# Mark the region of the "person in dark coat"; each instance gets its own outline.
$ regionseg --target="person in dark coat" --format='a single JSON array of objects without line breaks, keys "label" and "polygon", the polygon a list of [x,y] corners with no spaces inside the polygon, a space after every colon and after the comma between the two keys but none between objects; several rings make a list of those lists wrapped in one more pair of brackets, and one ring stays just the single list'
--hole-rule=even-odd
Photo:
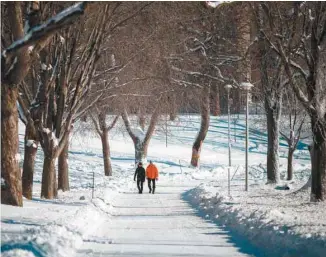
[{"label": "person in dark coat", "polygon": [[134,177],[134,181],[136,181],[136,176],[137,178],[137,185],[139,192],[139,194],[142,194],[143,190],[143,184],[145,181],[145,169],[143,167],[141,161],[140,163],[139,161],[138,166],[135,172]]}]

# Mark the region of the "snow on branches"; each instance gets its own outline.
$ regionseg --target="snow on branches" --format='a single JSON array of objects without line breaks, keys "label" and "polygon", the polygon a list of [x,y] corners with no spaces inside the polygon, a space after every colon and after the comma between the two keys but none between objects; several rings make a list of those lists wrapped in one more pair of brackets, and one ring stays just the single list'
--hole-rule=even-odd
[{"label": "snow on branches", "polygon": [[2,57],[5,58],[10,53],[15,52],[21,48],[26,46],[30,46],[43,38],[48,36],[58,30],[58,29],[71,22],[77,17],[83,14],[87,4],[86,2],[82,2],[74,5],[64,10],[57,15],[49,19],[44,23],[29,30],[29,32],[22,38],[14,42],[6,49],[2,53]]}]

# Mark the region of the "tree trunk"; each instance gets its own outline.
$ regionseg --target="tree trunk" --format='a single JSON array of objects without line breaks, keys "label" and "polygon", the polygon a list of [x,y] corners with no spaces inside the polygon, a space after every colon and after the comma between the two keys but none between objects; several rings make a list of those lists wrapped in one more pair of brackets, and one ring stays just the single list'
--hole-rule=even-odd
[{"label": "tree trunk", "polygon": [[[248,51],[247,50],[251,43],[251,26],[252,24],[250,15],[247,14],[250,13],[250,6],[248,2],[244,2],[239,2],[235,3],[236,7],[235,12],[236,17],[237,39],[237,48],[239,53],[243,60],[237,63],[237,69],[239,81],[244,82],[251,82],[251,59]],[[235,110],[235,112],[239,114],[244,111],[246,96],[245,92],[241,90],[234,90],[232,96],[233,101]]]},{"label": "tree trunk", "polygon": [[295,149],[294,149],[290,147],[289,147],[288,151],[288,155],[287,172],[287,180],[292,180],[293,178],[293,156]]},{"label": "tree trunk", "polygon": [[110,155],[110,151],[108,135],[108,130],[104,130],[101,137],[102,145],[102,150],[103,154],[104,166],[105,176],[112,176],[112,169]]},{"label": "tree trunk", "polygon": [[63,192],[68,191],[70,190],[69,181],[69,173],[68,156],[69,144],[69,140],[67,140],[66,144],[63,149],[58,159],[58,191],[60,188]]},{"label": "tree trunk", "polygon": [[199,165],[200,154],[201,150],[202,144],[207,134],[208,128],[209,128],[210,116],[210,86],[204,86],[202,96],[201,117],[201,124],[200,129],[193,145],[192,150],[191,165],[194,167],[198,167]]},{"label": "tree trunk", "polygon": [[138,140],[134,143],[135,151],[135,161],[136,163],[141,162],[146,163],[147,161],[147,156],[148,142],[146,143],[137,139]]},{"label": "tree trunk", "polygon": [[143,140],[140,140],[132,131],[131,126],[126,109],[121,113],[125,126],[129,134],[133,141],[135,150],[135,162],[147,162],[146,157],[147,159],[147,151],[150,140],[155,130],[155,128],[159,115],[160,106],[160,102],[158,102],[154,112],[152,114],[149,125],[147,131]]},{"label": "tree trunk", "polygon": [[16,103],[17,101],[18,87],[11,87],[7,84],[2,83],[1,88],[1,177],[4,181],[1,186],[1,203],[17,206],[23,206],[22,195],[21,173],[19,167],[19,159],[18,148],[19,144],[18,133],[18,112]]},{"label": "tree trunk", "polygon": [[57,197],[57,185],[56,181],[55,162],[55,157],[54,159],[52,155],[44,155],[44,160],[42,177],[41,198],[52,199]]},{"label": "tree trunk", "polygon": [[312,169],[311,197],[311,201],[326,201],[326,142],[325,137],[326,129],[320,120],[315,121],[317,122],[312,121],[314,143],[312,147],[311,159]]},{"label": "tree trunk", "polygon": [[23,168],[22,180],[23,196],[30,200],[32,199],[33,187],[33,182],[34,168],[36,155],[37,151],[37,146],[35,142],[33,145],[29,146],[25,145],[24,159]]},{"label": "tree trunk", "polygon": [[169,115],[169,120],[171,121],[175,121],[176,117],[177,117],[177,113],[173,111],[171,111]]},{"label": "tree trunk", "polygon": [[170,100],[171,98],[171,105],[170,109],[169,116],[170,121],[174,121],[176,119],[177,115],[177,110],[176,97],[175,95],[171,95]]},{"label": "tree trunk", "polygon": [[33,182],[34,168],[36,155],[38,147],[38,141],[35,128],[33,124],[29,124],[31,123],[29,121],[26,126],[25,135],[24,158],[23,167],[22,180],[22,184],[23,196],[27,198],[28,199],[32,199],[33,187]]},{"label": "tree trunk", "polygon": [[280,104],[281,99],[278,99],[278,101],[275,101],[274,106],[270,106],[267,102],[268,102],[265,98],[265,107],[267,119],[268,144],[267,155],[267,183],[278,183],[280,179],[279,168],[279,124],[281,108],[281,102]]},{"label": "tree trunk", "polygon": [[219,85],[217,84],[213,86],[211,92],[211,105],[212,103],[211,109],[211,113],[213,116],[217,116],[220,115],[220,102],[219,89]]}]

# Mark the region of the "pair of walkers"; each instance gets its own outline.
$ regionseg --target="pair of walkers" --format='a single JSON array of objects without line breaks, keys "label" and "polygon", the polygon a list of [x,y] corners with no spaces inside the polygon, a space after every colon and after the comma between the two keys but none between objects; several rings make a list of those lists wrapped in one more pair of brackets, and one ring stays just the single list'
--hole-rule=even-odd
[{"label": "pair of walkers", "polygon": [[145,170],[140,161],[138,164],[138,166],[135,172],[134,177],[134,181],[136,181],[136,176],[137,178],[137,185],[139,192],[139,194],[142,194],[143,190],[143,184],[145,181],[146,176],[148,181],[149,193],[155,194],[155,189],[156,187],[155,182],[158,178],[158,170],[156,166],[150,160],[150,164],[147,167],[145,172]]}]

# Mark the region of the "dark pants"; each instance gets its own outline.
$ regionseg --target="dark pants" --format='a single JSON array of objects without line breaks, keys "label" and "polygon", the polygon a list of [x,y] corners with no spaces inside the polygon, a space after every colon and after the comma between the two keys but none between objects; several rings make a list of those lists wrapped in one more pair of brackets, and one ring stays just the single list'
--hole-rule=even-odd
[{"label": "dark pants", "polygon": [[143,189],[143,185],[144,181],[140,180],[137,180],[137,186],[140,194],[141,192],[142,194]]},{"label": "dark pants", "polygon": [[[148,179],[148,185],[150,192],[149,190],[150,194],[152,192],[154,195],[155,189],[155,179]],[[153,184],[153,187],[150,185]]]}]

